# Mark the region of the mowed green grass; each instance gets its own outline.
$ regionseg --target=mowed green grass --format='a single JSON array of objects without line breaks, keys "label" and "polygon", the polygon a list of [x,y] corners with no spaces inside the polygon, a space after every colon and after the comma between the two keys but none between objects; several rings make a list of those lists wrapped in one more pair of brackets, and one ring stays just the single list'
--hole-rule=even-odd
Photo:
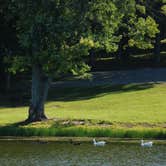
[{"label": "mowed green grass", "polygon": [[[136,84],[113,86],[104,86],[84,88],[52,88],[50,91],[48,100],[45,106],[46,111],[46,115],[50,118],[73,119],[77,119],[88,120],[86,119],[95,120],[106,121],[114,123],[138,123],[161,124],[166,124],[166,83],[158,84],[146,84]],[[0,109],[0,126],[3,126],[25,120],[27,117],[27,113],[28,107],[20,107],[12,108],[1,106]]]}]

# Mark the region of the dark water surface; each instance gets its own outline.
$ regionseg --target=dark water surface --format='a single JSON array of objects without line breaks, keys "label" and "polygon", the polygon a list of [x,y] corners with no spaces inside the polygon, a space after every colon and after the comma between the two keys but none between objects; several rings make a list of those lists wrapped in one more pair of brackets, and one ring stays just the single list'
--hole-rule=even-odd
[{"label": "dark water surface", "polygon": [[0,144],[0,166],[166,166],[166,145],[155,145],[151,148],[143,148],[138,144],[128,144],[123,143],[119,144],[109,144],[104,147],[95,147],[91,144],[85,143],[80,144],[82,145],[73,145],[69,143],[51,143],[43,144],[35,142],[1,141]]}]

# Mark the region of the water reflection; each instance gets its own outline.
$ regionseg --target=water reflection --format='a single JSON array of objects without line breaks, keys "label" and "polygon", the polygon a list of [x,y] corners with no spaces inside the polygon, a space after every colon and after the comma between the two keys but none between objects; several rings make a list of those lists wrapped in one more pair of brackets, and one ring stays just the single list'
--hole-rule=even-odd
[{"label": "water reflection", "polygon": [[109,144],[104,147],[95,147],[91,144],[85,143],[76,146],[69,143],[54,143],[42,144],[34,142],[8,142],[0,142],[0,166],[59,166],[166,166],[166,145],[155,145],[151,148],[143,148],[139,145],[129,144]]}]

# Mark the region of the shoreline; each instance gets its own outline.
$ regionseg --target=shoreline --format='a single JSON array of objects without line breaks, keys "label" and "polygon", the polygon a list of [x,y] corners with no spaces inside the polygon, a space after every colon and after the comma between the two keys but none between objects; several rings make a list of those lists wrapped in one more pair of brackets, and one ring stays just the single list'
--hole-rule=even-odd
[{"label": "shoreline", "polygon": [[[19,137],[13,136],[0,136],[0,142],[5,141],[22,141],[29,142],[33,141],[41,143],[47,143],[51,142],[62,143],[67,143],[72,141],[73,142],[90,143],[94,137],[42,137],[38,136],[28,137],[23,137],[17,136]],[[95,138],[98,140],[103,140],[107,142],[108,143],[129,143],[133,144],[140,143],[140,139],[136,138],[118,138],[100,137]],[[150,140],[152,141],[156,144],[166,145],[166,139],[157,139],[151,138],[153,139],[144,139],[146,140]]]}]

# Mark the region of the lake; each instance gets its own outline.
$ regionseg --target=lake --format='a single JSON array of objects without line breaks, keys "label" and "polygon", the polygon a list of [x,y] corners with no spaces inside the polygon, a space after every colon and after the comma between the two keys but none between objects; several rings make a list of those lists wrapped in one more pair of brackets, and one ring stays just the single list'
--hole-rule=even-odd
[{"label": "lake", "polygon": [[103,147],[96,147],[91,143],[82,143],[79,145],[74,145],[70,143],[58,142],[54,142],[46,143],[31,141],[0,141],[0,166],[166,166],[166,145],[155,145],[151,148],[142,148],[139,144],[123,143],[110,143]]}]

